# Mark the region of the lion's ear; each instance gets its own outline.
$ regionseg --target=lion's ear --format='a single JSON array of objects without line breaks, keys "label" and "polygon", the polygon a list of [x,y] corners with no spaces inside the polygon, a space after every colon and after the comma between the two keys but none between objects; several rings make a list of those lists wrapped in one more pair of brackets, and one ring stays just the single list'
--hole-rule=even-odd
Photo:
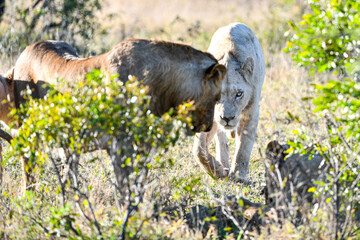
[{"label": "lion's ear", "polygon": [[241,73],[245,79],[247,79],[251,77],[252,77],[254,68],[254,61],[252,57],[247,57],[243,64],[242,63],[241,69]]},{"label": "lion's ear", "polygon": [[288,144],[282,145],[277,141],[275,140],[270,142],[269,142],[266,148],[266,152],[265,154],[267,159],[269,160],[274,164],[276,163],[281,164],[284,162],[285,158],[287,155],[286,150],[290,149],[289,148]]},{"label": "lion's ear", "polygon": [[206,78],[204,79],[211,81],[216,85],[220,85],[222,82],[225,76],[226,72],[226,68],[224,65],[220,64],[215,64],[211,66],[206,70]]},{"label": "lion's ear", "polygon": [[8,71],[5,75],[6,76],[4,76],[10,85],[13,83],[14,79],[14,72],[15,68],[14,67]]},{"label": "lion's ear", "polygon": [[266,148],[266,157],[270,159],[274,159],[278,158],[283,155],[284,150],[282,146],[278,141],[274,140],[274,141],[269,142]]}]

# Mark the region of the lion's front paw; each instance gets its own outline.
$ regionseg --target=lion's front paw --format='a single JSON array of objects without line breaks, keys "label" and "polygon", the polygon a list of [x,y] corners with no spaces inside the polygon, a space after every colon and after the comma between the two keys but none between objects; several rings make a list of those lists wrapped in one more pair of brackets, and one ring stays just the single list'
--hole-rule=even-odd
[{"label": "lion's front paw", "polygon": [[219,165],[217,170],[216,168],[216,172],[215,177],[221,179],[228,177],[229,173],[229,168],[224,168],[220,165]]},{"label": "lion's front paw", "polygon": [[229,175],[230,169],[228,168],[224,168],[223,173],[224,173],[224,177],[228,177]]},{"label": "lion's front paw", "polygon": [[246,175],[242,175],[237,172],[230,172],[229,175],[229,180],[234,182],[243,183],[247,185],[251,185],[251,181],[247,179]]}]

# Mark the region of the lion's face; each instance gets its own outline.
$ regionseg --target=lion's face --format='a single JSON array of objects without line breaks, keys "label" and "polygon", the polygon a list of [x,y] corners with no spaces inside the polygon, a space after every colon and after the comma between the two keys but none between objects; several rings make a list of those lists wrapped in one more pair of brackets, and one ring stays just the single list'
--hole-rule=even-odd
[{"label": "lion's face", "polygon": [[9,114],[11,110],[11,108],[15,107],[14,98],[11,84],[10,82],[11,80],[0,75],[0,119],[8,125],[11,120]]},{"label": "lion's face", "polygon": [[192,113],[193,121],[193,132],[205,132],[209,131],[212,127],[213,122],[214,118],[214,114],[215,104],[220,100],[222,84],[224,77],[226,74],[226,70],[225,66],[220,64],[215,65],[210,67],[207,71],[205,79],[204,78],[202,89],[203,89],[203,93],[200,98],[195,101],[195,109]]},{"label": "lion's face", "polygon": [[253,67],[253,62],[252,58],[246,59],[244,63],[240,63],[234,60],[224,58],[221,62],[227,63],[227,73],[222,85],[221,98],[217,103],[215,107],[215,121],[226,130],[234,130],[240,122],[241,116],[242,111],[248,106],[253,96],[253,89],[248,80],[251,76]]},{"label": "lion's face", "polygon": [[[195,105],[196,110],[192,112],[193,122],[193,131],[196,132],[207,132],[211,130],[214,118],[214,108],[216,103],[220,98],[221,93],[220,88],[217,91],[210,94],[204,94],[204,95]],[[208,96],[206,98],[205,95],[206,95]]]}]

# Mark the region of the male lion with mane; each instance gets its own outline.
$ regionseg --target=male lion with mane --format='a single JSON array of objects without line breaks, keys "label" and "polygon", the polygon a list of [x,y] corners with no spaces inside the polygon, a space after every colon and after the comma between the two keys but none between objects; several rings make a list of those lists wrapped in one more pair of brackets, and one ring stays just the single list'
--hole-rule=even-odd
[{"label": "male lion with mane", "polygon": [[[210,131],[213,121],[215,103],[220,99],[221,85],[227,69],[222,65],[210,54],[195,49],[187,45],[161,41],[135,39],[122,42],[108,52],[98,56],[86,58],[79,58],[73,48],[64,42],[52,41],[42,41],[33,43],[22,52],[14,66],[13,79],[21,80],[21,85],[14,81],[15,105],[18,106],[23,100],[20,93],[27,81],[33,89],[39,93],[39,97],[44,97],[44,92],[39,83],[45,83],[56,84],[56,79],[61,78],[70,83],[76,81],[82,80],[83,75],[87,73],[92,69],[99,69],[110,75],[118,74],[118,79],[124,82],[128,80],[128,76],[132,75],[143,82],[148,88],[148,93],[151,97],[150,107],[154,114],[160,116],[169,110],[187,101],[194,101],[194,108],[191,112],[193,119],[193,132]],[[30,175],[24,170],[23,185],[23,192],[28,185]],[[109,139],[104,139],[103,148],[109,151],[115,151],[110,146],[106,146]],[[121,174],[115,170],[117,182],[121,186]],[[120,162],[113,161],[114,169],[121,169]],[[23,165],[27,165],[26,159]]]},{"label": "male lion with mane", "polygon": [[[265,62],[263,52],[260,43],[249,27],[239,23],[233,23],[229,25],[218,29],[213,36],[209,47],[208,52],[212,53],[219,62],[227,67],[227,72],[224,80],[222,84],[221,98],[217,103],[215,107],[215,113],[213,126],[210,132],[196,134],[194,145],[194,154],[201,167],[208,173],[215,177],[220,178],[228,176],[233,179],[243,181],[247,181],[247,174],[249,171],[249,162],[251,153],[255,139],[259,116],[259,104],[262,87],[265,75]],[[226,131],[230,131],[236,138],[236,145],[234,159],[230,168],[229,157],[229,152],[226,135]],[[209,145],[214,136],[216,141],[216,158],[211,155],[208,150]]]}]

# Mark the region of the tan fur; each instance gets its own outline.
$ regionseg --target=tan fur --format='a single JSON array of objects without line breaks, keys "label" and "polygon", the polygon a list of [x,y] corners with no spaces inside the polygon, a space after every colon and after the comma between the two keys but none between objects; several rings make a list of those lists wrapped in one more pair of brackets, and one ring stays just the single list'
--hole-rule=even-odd
[{"label": "tan fur", "polygon": [[[213,121],[214,107],[216,102],[220,97],[222,81],[226,73],[226,68],[219,64],[211,54],[202,52],[186,45],[161,41],[141,40],[128,40],[119,44],[107,53],[95,57],[79,58],[74,50],[67,43],[54,41],[43,41],[37,42],[27,47],[20,56],[15,65],[14,79],[22,79],[14,84],[14,95],[19,96],[25,85],[29,85],[37,93],[36,97],[42,97],[46,91],[40,87],[45,83],[55,84],[57,78],[63,78],[69,83],[81,80],[82,76],[92,69],[99,69],[111,75],[118,74],[121,81],[127,81],[129,75],[133,75],[144,82],[149,88],[149,94],[151,98],[150,106],[156,115],[161,115],[173,107],[190,100],[195,101],[195,109],[192,113],[194,126],[193,131],[210,131]],[[28,185],[31,176],[24,170],[23,181],[25,190]],[[121,185],[122,174],[116,172],[118,184]],[[114,169],[122,170],[118,162],[114,161]],[[23,100],[19,97],[15,102],[17,106]],[[24,160],[23,169],[28,165]],[[114,151],[108,147],[107,151]],[[29,84],[19,84],[24,82]]]}]

